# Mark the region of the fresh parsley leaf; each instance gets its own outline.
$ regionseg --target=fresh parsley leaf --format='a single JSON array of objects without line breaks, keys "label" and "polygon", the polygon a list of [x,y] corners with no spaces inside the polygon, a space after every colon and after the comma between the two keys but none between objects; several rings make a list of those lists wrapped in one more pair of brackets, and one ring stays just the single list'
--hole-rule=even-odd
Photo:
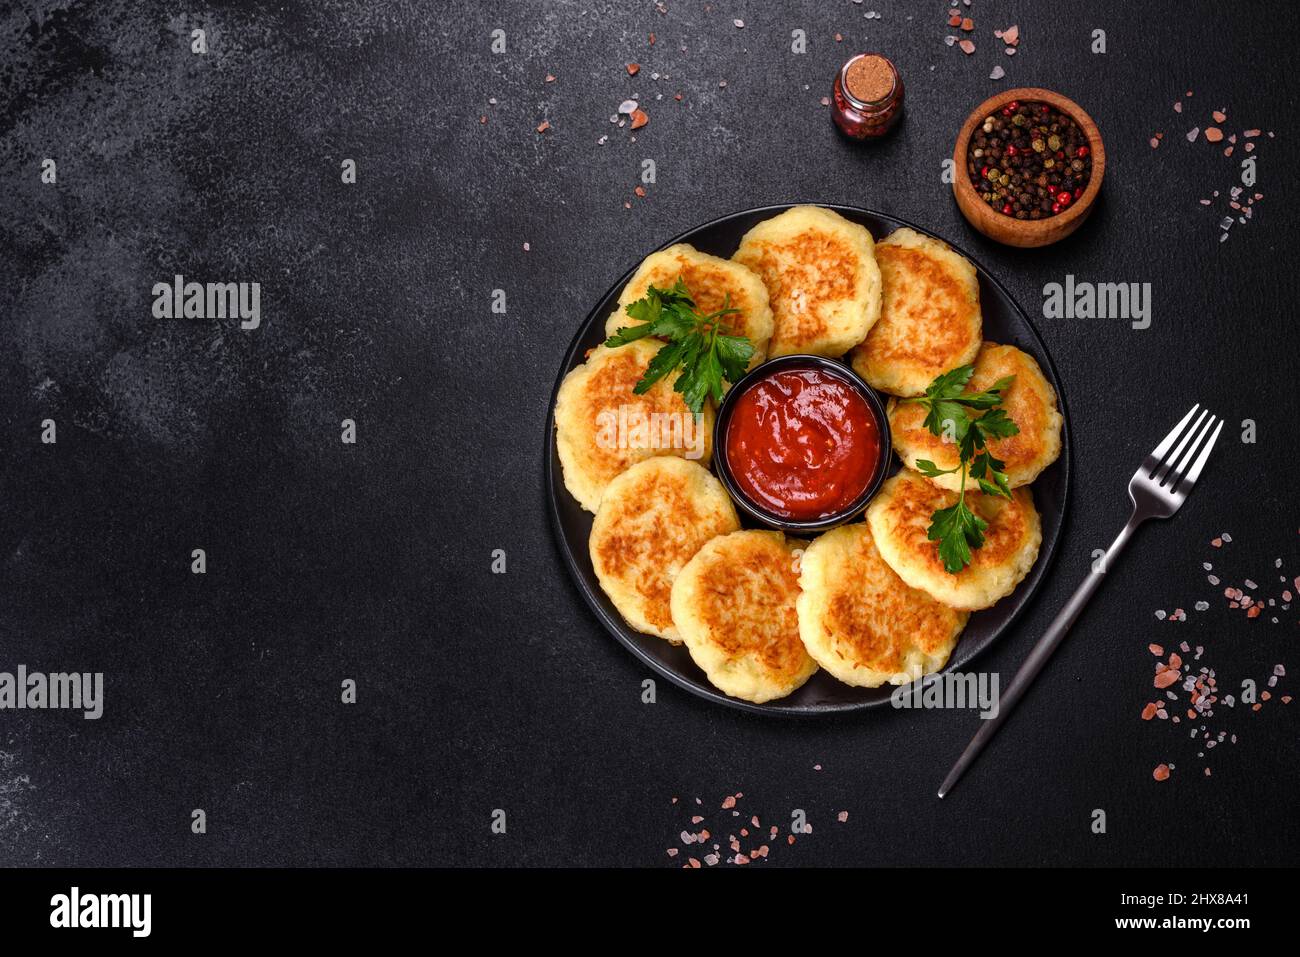
[{"label": "fresh parsley leaf", "polygon": [[630,304],[625,311],[638,324],[620,328],[604,342],[607,347],[616,348],[651,335],[668,340],[651,361],[634,391],[643,394],[675,369],[682,369],[673,386],[693,413],[700,413],[708,396],[719,402],[723,396],[723,381],[734,382],[744,376],[755,349],[747,337],[728,335],[726,319],[741,312],[730,306],[729,295],[724,301],[723,308],[707,315],[700,314],[680,275],[671,290],[663,290],[651,285],[644,297]]},{"label": "fresh parsley leaf", "polygon": [[971,476],[978,480],[981,488],[987,494],[995,495],[1011,499],[1008,475],[1002,470],[1006,464],[995,457],[990,453],[984,450],[972,462],[970,470]]},{"label": "fresh parsley leaf", "polygon": [[949,573],[956,574],[972,561],[971,550],[982,547],[987,523],[966,506],[963,495],[953,506],[935,511],[928,532],[929,540],[937,542],[939,555]]},{"label": "fresh parsley leaf", "polygon": [[1007,416],[1005,409],[1001,408],[993,408],[975,421],[980,431],[985,438],[1004,439],[1019,433],[1019,429],[1015,422]]},{"label": "fresh parsley leaf", "polygon": [[988,389],[975,392],[963,392],[973,375],[973,366],[967,365],[950,370],[935,378],[922,396],[902,400],[925,405],[927,412],[924,425],[932,434],[957,443],[959,465],[950,469],[940,469],[930,460],[917,460],[917,470],[928,478],[955,473],[961,474],[957,503],[932,513],[928,539],[937,543],[938,553],[947,571],[955,575],[971,562],[972,550],[982,547],[987,523],[968,506],[965,500],[968,473],[984,494],[1011,498],[1008,476],[1003,470],[1006,464],[987,451],[987,442],[1017,434],[1020,429],[1000,405],[1004,393],[1014,381],[1014,377],[1000,378]]},{"label": "fresh parsley leaf", "polygon": [[983,443],[982,433],[977,422],[971,421],[958,443],[959,458],[962,463],[968,463],[975,455],[978,449]]},{"label": "fresh parsley leaf", "polygon": [[747,338],[720,334],[715,341],[719,357],[722,363],[722,371],[727,380],[732,382],[736,381],[744,375],[755,351],[754,347]]},{"label": "fresh parsley leaf", "polygon": [[960,442],[967,433],[971,418],[963,406],[951,400],[945,399],[934,399],[931,404],[924,424],[933,434],[941,436],[948,440]]},{"label": "fresh parsley leaf", "polygon": [[680,342],[672,342],[659,350],[649,363],[643,375],[634,388],[634,393],[640,395],[648,391],[652,386],[675,368],[680,361],[684,343]]},{"label": "fresh parsley leaf", "polygon": [[961,394],[974,372],[973,365],[968,364],[950,370],[935,378],[925,392],[926,397],[936,399],[953,398]]},{"label": "fresh parsley leaf", "polygon": [[946,474],[950,474],[959,470],[959,466],[951,469],[940,469],[930,460],[921,459],[916,462],[916,469],[923,475],[931,478]]},{"label": "fresh parsley leaf", "polygon": [[954,398],[955,401],[969,408],[980,410],[990,409],[999,404],[1002,398],[1002,394],[1014,380],[1014,375],[997,380],[990,388],[980,392],[966,393]]}]

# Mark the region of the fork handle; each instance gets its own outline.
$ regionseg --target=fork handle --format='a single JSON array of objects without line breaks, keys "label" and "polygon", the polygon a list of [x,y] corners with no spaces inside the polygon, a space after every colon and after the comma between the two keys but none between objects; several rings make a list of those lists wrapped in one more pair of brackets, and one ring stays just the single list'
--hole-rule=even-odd
[{"label": "fork handle", "polygon": [[1035,645],[1007,688],[1000,696],[998,714],[983,723],[937,792],[941,798],[947,794],[997,731],[1050,658],[1105,577],[1112,561],[1117,558],[1142,520],[1135,511],[1125,526],[1052,622],[1045,633]]}]

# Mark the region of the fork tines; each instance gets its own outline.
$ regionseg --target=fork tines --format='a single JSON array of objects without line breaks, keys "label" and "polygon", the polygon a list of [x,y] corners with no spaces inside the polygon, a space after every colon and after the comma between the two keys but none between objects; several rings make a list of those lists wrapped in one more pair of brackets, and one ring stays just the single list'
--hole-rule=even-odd
[{"label": "fork tines", "polygon": [[1184,484],[1188,487],[1197,480],[1224,424],[1223,420],[1204,409],[1196,416],[1200,407],[1197,403],[1151,453],[1144,464],[1147,477],[1170,493],[1176,492],[1179,486]]}]

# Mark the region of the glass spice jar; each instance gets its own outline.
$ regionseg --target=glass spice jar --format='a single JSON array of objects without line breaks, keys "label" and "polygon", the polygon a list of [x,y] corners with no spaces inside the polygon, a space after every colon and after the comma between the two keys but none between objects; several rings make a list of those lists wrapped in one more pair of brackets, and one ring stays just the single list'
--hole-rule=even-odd
[{"label": "glass spice jar", "polygon": [[881,54],[864,53],[853,57],[846,62],[835,77],[833,89],[832,115],[837,126],[847,136],[859,141],[883,136],[895,123],[902,113],[904,90],[902,79],[893,63]]}]

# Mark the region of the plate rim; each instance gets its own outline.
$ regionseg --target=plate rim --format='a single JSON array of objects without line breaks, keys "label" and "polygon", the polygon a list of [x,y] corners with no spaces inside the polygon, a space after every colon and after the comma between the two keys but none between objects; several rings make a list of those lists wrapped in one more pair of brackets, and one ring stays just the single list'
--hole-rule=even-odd
[{"label": "plate rim", "polygon": [[[970,261],[1012,307],[1032,336],[1049,371],[1062,419],[1063,472],[1059,526],[1045,557],[1040,554],[1041,570],[1021,605],[985,645],[973,653],[960,667],[966,668],[997,643],[1035,601],[1056,560],[1067,515],[1072,484],[1073,445],[1068,401],[1054,360],[1035,324],[1000,279],[962,246],[898,216],[865,207],[830,203],[794,202],[751,207],[720,215],[681,231],[647,253],[615,281],[587,312],[565,351],[550,394],[543,447],[544,489],[555,547],[560,551],[572,582],[590,610],[616,641],[654,672],[695,697],[739,711],[772,717],[813,719],[877,709],[890,701],[889,697],[865,701],[783,708],[778,701],[761,704],[734,698],[714,688],[692,684],[621,634],[625,623],[614,619],[595,599],[576,562],[564,532],[554,491],[555,399],[579,349],[580,342],[596,316],[599,307],[632,278],[644,257],[684,241],[687,237],[730,220],[765,213],[775,216],[797,206],[814,205],[840,213],[864,214],[939,239]],[[937,674],[947,674],[953,667],[947,663]]]}]

